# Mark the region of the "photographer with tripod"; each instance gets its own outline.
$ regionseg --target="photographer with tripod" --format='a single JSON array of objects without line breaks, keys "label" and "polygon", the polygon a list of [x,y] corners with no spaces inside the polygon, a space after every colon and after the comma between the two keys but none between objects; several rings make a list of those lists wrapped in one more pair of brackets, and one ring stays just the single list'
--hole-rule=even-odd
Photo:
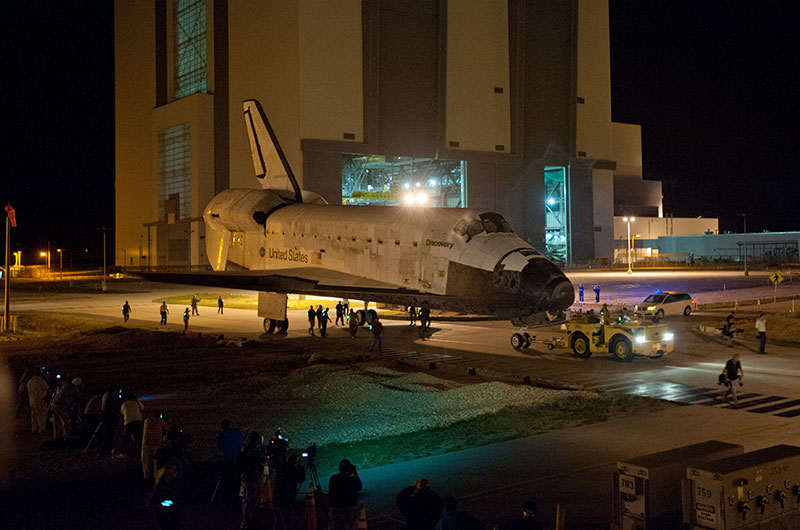
[{"label": "photographer with tripod", "polygon": [[359,514],[358,505],[358,493],[363,488],[355,466],[347,459],[342,459],[339,465],[339,473],[332,475],[329,481],[329,530],[355,530]]}]

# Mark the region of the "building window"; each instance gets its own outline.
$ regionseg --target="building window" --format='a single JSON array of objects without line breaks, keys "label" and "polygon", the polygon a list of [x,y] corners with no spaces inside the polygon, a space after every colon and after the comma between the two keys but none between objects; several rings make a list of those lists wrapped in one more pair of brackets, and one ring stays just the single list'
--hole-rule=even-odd
[{"label": "building window", "polygon": [[185,123],[166,129],[160,130],[158,134],[158,181],[159,219],[165,222],[169,213],[174,213],[176,219],[182,219],[189,218],[191,212],[190,127],[190,123]]},{"label": "building window", "polygon": [[207,88],[206,39],[206,11],[205,0],[174,0],[174,33],[175,37],[174,62],[174,99],[179,99],[193,94],[206,92]]},{"label": "building window", "polygon": [[392,156],[343,154],[342,199],[344,205],[367,205],[372,204],[395,205],[410,205],[440,207],[466,207],[466,161]]},{"label": "building window", "polygon": [[567,200],[568,190],[565,167],[546,167],[544,175],[545,205],[545,254],[553,260],[564,263],[568,262],[568,255],[570,239]]}]

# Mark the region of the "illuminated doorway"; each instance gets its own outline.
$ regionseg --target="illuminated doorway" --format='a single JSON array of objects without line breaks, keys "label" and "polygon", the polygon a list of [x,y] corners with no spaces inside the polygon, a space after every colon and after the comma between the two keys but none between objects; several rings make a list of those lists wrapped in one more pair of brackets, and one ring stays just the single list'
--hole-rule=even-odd
[{"label": "illuminated doorway", "polygon": [[544,173],[545,231],[545,254],[553,260],[565,263],[569,263],[569,234],[568,182],[566,168],[562,167],[546,167]]}]

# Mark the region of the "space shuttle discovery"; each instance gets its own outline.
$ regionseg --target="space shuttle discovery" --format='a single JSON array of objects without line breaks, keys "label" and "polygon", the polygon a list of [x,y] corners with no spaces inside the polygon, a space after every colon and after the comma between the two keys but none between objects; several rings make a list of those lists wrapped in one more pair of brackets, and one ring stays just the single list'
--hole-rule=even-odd
[{"label": "space shuttle discovery", "polygon": [[330,205],[316,193],[301,189],[259,102],[247,99],[242,105],[255,172],[263,189],[228,189],[212,199],[204,211],[206,249],[212,271],[201,273],[142,275],[165,281],[273,292],[326,296],[413,306],[427,304],[432,308],[492,316],[520,323],[536,315],[560,313],[574,302],[574,287],[559,268],[515,234],[502,215],[488,210],[415,207],[411,206],[352,206]]}]

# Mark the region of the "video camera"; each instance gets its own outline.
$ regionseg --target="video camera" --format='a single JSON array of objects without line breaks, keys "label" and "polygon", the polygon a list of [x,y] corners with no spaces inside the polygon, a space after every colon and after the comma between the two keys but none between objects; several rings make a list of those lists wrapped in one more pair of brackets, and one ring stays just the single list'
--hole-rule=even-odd
[{"label": "video camera", "polygon": [[314,465],[317,451],[316,443],[312,444],[314,445],[308,447],[303,451],[301,453],[301,457],[307,459],[307,465],[310,467]]}]

